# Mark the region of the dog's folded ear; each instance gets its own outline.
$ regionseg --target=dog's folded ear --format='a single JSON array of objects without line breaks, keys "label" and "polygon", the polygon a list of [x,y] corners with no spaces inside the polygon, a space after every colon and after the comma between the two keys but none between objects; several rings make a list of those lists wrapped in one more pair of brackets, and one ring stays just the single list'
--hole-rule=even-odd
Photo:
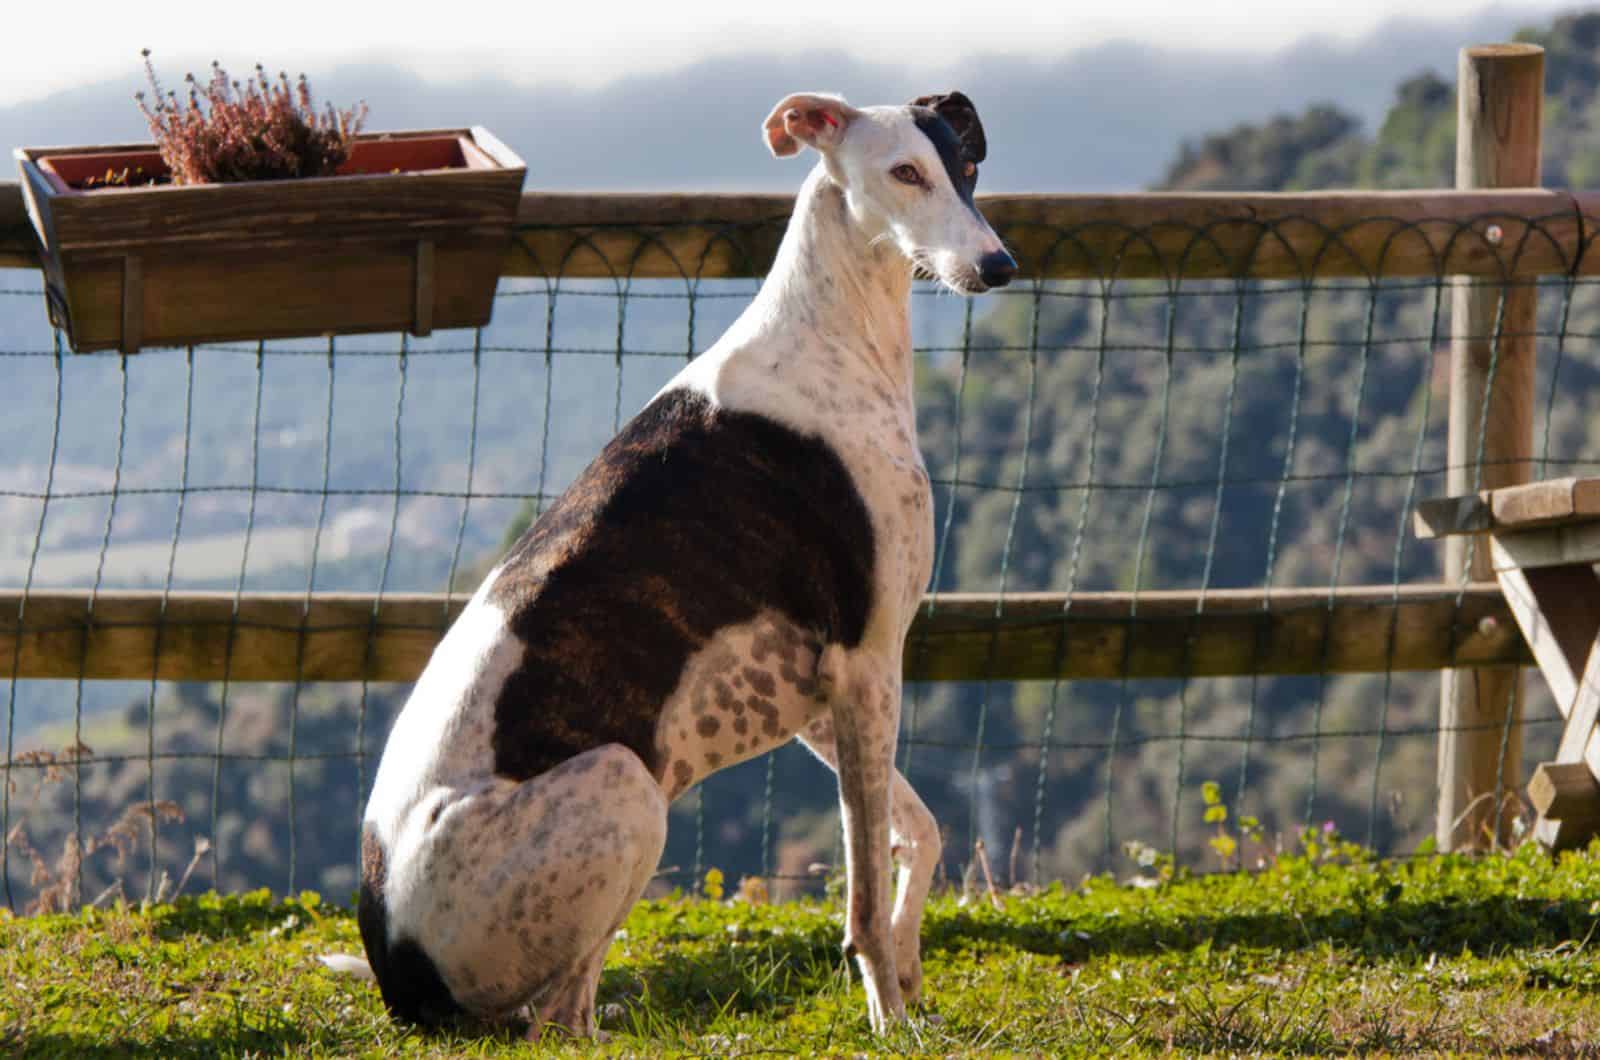
[{"label": "dog's folded ear", "polygon": [[797,154],[803,144],[821,151],[829,150],[839,143],[850,123],[860,113],[842,98],[834,95],[818,93],[796,93],[786,97],[776,105],[763,124],[764,139],[771,153],[779,158]]},{"label": "dog's folded ear", "polygon": [[984,162],[986,155],[986,139],[982,124],[972,102],[963,92],[951,92],[918,97],[911,105],[927,107],[939,114],[955,131],[961,143],[964,160],[974,163]]}]

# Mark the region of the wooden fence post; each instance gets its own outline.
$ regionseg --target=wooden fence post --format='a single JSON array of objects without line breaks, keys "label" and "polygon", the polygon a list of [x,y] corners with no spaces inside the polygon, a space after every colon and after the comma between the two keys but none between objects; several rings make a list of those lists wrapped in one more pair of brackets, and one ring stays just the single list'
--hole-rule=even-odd
[{"label": "wooden fence post", "polygon": [[[1451,496],[1528,481],[1531,473],[1534,392],[1536,288],[1529,284],[1504,287],[1458,278],[1453,291],[1447,488]],[[1521,788],[1521,673],[1520,669],[1445,670],[1442,675],[1436,837],[1440,850],[1470,850],[1504,838]],[[1531,187],[1539,185],[1544,57],[1543,48],[1522,43],[1463,48],[1458,65],[1457,188]],[[1487,541],[1455,536],[1446,543],[1445,578],[1453,584],[1463,578],[1471,551],[1470,576],[1475,580],[1493,578]],[[1495,792],[1502,801],[1497,814]]]}]

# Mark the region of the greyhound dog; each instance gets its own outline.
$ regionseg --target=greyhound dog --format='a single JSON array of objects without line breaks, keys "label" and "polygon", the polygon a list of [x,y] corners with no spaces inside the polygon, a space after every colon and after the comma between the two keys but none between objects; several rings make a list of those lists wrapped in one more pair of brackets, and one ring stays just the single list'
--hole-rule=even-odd
[{"label": "greyhound dog", "polygon": [[[922,98],[909,105],[856,109],[837,96],[809,93],[783,98],[762,126],[773,155],[819,152],[765,284],[726,334],[664,387],[518,541],[485,580],[436,650],[390,733],[363,822],[358,920],[372,975],[394,1017],[429,1026],[466,1018],[559,1025],[580,1036],[594,1034],[594,999],[607,946],[653,874],[664,846],[669,803],[708,775],[798,737],[838,775],[849,887],[844,949],[858,961],[874,1031],[902,1018],[921,992],[920,918],[941,847],[935,819],[895,767],[904,638],[930,576],[933,537],[931,489],[916,439],[908,301],[914,270],[968,295],[1007,284],[1017,267],[972,200],[986,138],[972,103],[960,92]],[[891,911],[890,862],[898,865],[898,901]]]}]

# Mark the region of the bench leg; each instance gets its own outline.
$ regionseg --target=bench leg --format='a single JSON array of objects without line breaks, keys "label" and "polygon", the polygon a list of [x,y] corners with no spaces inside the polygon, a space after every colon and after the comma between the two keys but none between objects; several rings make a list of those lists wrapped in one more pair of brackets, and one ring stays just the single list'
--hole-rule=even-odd
[{"label": "bench leg", "polygon": [[1595,732],[1600,716],[1600,576],[1586,563],[1522,569],[1504,562],[1510,557],[1495,543],[1497,577],[1544,679],[1566,720],[1555,761],[1541,766],[1529,786],[1529,796],[1540,816],[1534,836],[1555,851],[1585,844],[1600,823],[1600,788],[1594,781],[1600,774],[1600,735]]}]

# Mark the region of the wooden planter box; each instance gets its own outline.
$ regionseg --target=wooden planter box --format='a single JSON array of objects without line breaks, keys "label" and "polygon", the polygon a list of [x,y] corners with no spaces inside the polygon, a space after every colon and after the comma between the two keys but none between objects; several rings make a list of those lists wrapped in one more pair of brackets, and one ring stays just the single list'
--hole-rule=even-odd
[{"label": "wooden planter box", "polygon": [[482,128],[360,135],[338,176],[211,185],[79,189],[84,180],[124,166],[166,172],[153,144],[16,150],[30,216],[40,242],[50,316],[77,352],[222,341],[406,330],[424,336],[436,328],[481,326],[489,321],[499,272],[511,239],[525,168],[522,160]]}]

